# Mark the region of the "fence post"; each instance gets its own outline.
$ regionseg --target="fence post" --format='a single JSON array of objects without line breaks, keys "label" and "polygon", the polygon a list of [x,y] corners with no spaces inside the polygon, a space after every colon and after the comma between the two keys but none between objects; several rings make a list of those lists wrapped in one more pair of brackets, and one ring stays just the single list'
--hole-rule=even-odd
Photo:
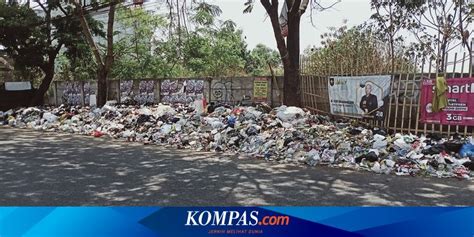
[{"label": "fence post", "polygon": [[[464,67],[466,55],[466,52],[463,52],[461,67],[461,71],[460,69],[461,75],[460,73],[461,77],[465,77],[464,71]],[[463,135],[466,136],[467,136],[467,127],[469,126],[464,125],[464,131]],[[458,128],[455,129],[458,131]]]},{"label": "fence post", "polygon": [[[424,74],[424,68],[426,59],[423,55],[422,59],[421,70],[419,84],[418,90],[419,89],[418,93],[416,115],[415,133],[417,136],[419,131],[420,117],[420,110],[422,105],[421,102],[421,91],[423,86]],[[414,99],[414,96],[412,96],[412,99]],[[415,74],[415,78],[416,77],[416,73]],[[416,84],[416,79],[415,82]],[[415,70],[416,71],[416,67]],[[425,128],[426,130],[426,127]]]},{"label": "fence post", "polygon": [[[267,81],[269,86],[268,87],[270,90],[270,106],[274,107],[273,106],[273,80],[272,78],[268,78],[267,76]],[[303,94],[304,93],[301,93],[301,97]],[[301,80],[301,77],[300,78]]]},{"label": "fence post", "polygon": [[161,87],[162,79],[160,78],[158,78],[156,85],[155,92],[157,96],[155,96],[155,102],[156,100],[158,104],[159,103],[161,102]]},{"label": "fence post", "polygon": [[[474,63],[473,56],[474,58],[473,52],[470,52],[469,59],[469,77],[472,77],[473,75],[474,67]],[[471,48],[471,50],[474,45],[474,40],[471,40],[470,46]],[[474,138],[474,127],[472,130],[472,135]],[[467,126],[465,126],[465,132],[467,135]]]},{"label": "fence post", "polygon": [[[411,71],[409,67],[407,67],[407,70],[405,78],[403,85],[404,85],[403,97],[402,108],[402,116],[400,128],[402,133],[405,131],[405,122],[406,118],[405,117],[406,113],[407,103],[406,99],[408,90],[408,86],[410,78]],[[408,124],[407,129],[408,133],[410,132],[410,128],[411,124],[410,125],[411,112],[411,108],[410,106],[409,117],[407,122]],[[414,64],[416,65],[417,63],[417,57],[415,56]],[[397,106],[397,109],[399,109],[399,106]]]},{"label": "fence post", "polygon": [[[454,61],[452,73],[452,78],[456,77],[455,76],[455,73],[457,61],[457,52],[456,52],[454,57]],[[451,132],[451,125],[449,125],[448,128],[448,137],[450,136]],[[458,133],[459,125],[456,125],[455,128],[456,132],[455,130],[455,133]]]},{"label": "fence post", "polygon": [[54,81],[54,92],[55,106],[58,106],[58,97],[57,93],[58,95],[57,86],[57,81]]},{"label": "fence post", "polygon": [[[473,76],[474,66],[474,62],[473,58],[474,56],[472,52],[470,52],[469,61],[470,62],[469,69],[469,77],[472,77]],[[474,45],[474,40],[471,40],[471,45],[470,43],[471,48],[471,50]],[[472,130],[472,135],[474,138],[474,127]],[[467,126],[465,126],[465,132],[467,135]]]},{"label": "fence post", "polygon": [[206,80],[208,83],[208,103],[211,103],[212,101],[212,84],[213,78],[211,77],[207,78]]},{"label": "fence post", "polygon": [[[446,54],[446,55],[444,59],[443,58],[444,62],[443,75],[445,80],[447,80],[447,71],[448,65],[447,67],[448,61],[448,57],[449,55],[447,51]],[[444,125],[440,123],[439,126],[439,131],[440,135],[444,133],[443,132]],[[448,127],[451,125],[447,125]]]},{"label": "fence post", "polygon": [[122,83],[121,84],[122,79],[118,79],[117,82],[118,83],[117,88],[118,92],[117,93],[117,99],[118,99],[117,103],[120,103],[118,104],[122,103],[122,93],[121,95],[122,89],[121,91],[120,86]]},{"label": "fence post", "polygon": [[84,81],[80,81],[80,85],[81,101],[81,106],[83,107],[85,105],[84,86]]}]

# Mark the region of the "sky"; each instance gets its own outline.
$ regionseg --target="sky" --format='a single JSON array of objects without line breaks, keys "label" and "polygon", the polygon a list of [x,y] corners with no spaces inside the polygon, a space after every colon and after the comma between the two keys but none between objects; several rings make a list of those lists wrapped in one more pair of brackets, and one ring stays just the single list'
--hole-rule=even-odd
[{"label": "sky", "polygon": [[[302,17],[301,28],[301,51],[313,45],[320,46],[320,35],[329,31],[327,27],[338,27],[343,25],[343,21],[346,20],[349,27],[361,24],[369,18],[372,13],[370,7],[370,0],[342,0],[332,8],[321,12],[313,12],[314,27],[309,17],[310,11],[306,12]],[[243,14],[244,4],[244,0],[213,0],[212,3],[218,5],[223,12],[220,18],[224,20],[229,19],[236,22],[237,26],[243,30],[247,43],[251,49],[257,44],[262,43],[272,48],[276,49],[276,45],[271,24],[269,19],[265,14],[265,10],[258,0],[255,1],[255,5],[251,14]],[[321,0],[321,5],[326,6],[332,5],[337,0]]]},{"label": "sky", "polygon": [[[321,40],[321,35],[325,33],[330,32],[329,27],[339,27],[343,25],[346,20],[346,26],[351,27],[361,24],[368,20],[373,13],[370,6],[370,0],[340,0],[336,5],[329,9],[319,12],[313,11],[312,15],[314,26],[311,22],[310,18],[311,12],[308,10],[302,17],[300,34],[301,54],[306,49],[314,46],[319,47]],[[247,0],[207,0],[209,3],[217,5],[221,8],[222,13],[218,20],[224,21],[229,19],[235,22],[238,28],[242,29],[246,41],[249,49],[254,48],[257,44],[261,43],[273,49],[277,49],[271,24],[269,19],[266,15],[265,10],[259,0],[255,0],[253,11],[247,14],[243,14],[244,4]],[[156,9],[163,5],[164,0],[145,0],[145,5],[149,8]],[[322,6],[330,6],[339,0],[319,0]],[[410,41],[414,40],[413,35],[402,33],[406,40]],[[463,47],[459,47],[455,50],[458,54],[463,52]],[[279,0],[280,5],[285,0]],[[450,58],[454,55],[450,52]],[[131,2],[134,0],[127,0],[126,1]]]},{"label": "sky", "polygon": [[[302,16],[300,37],[301,53],[306,49],[315,46],[320,46],[321,39],[321,35],[325,33],[330,32],[329,27],[339,27],[343,25],[345,20],[347,20],[346,26],[351,27],[361,24],[368,20],[373,13],[370,6],[370,0],[342,0],[332,8],[321,12],[313,12],[313,17],[314,27],[309,17],[311,13],[308,11]],[[236,23],[238,27],[242,29],[248,45],[250,49],[254,48],[257,44],[261,43],[276,50],[277,49],[271,24],[269,19],[266,15],[265,10],[259,0],[255,0],[255,5],[252,13],[248,14],[243,14],[244,4],[245,0],[210,0],[210,2],[220,7],[223,12],[220,17],[221,20],[230,19]],[[451,51],[448,60],[448,71],[452,71],[454,59],[454,51],[461,55],[463,51],[463,47],[457,47],[456,50]],[[330,6],[338,0],[320,0],[322,6]],[[411,41],[415,38],[410,34],[401,32],[407,41]],[[468,60],[466,60],[465,72],[468,69]],[[456,64],[458,65],[457,71],[460,71],[460,64]]]},{"label": "sky", "polygon": [[[327,27],[338,27],[343,25],[343,21],[346,20],[349,27],[361,24],[368,19],[371,14],[370,4],[370,0],[342,0],[330,9],[320,12],[313,11],[313,21],[314,25],[311,23],[309,10],[302,16],[300,42],[302,51],[311,46],[320,46],[320,35],[329,31]],[[208,0],[209,3],[217,5],[221,8],[222,13],[219,19],[223,21],[229,19],[235,22],[238,28],[242,29],[249,48],[254,48],[257,44],[261,43],[273,49],[277,49],[270,20],[266,15],[265,10],[259,0],[255,0],[255,4],[252,12],[247,14],[243,13],[245,0]],[[163,0],[147,0],[144,5],[152,9],[159,5]],[[322,6],[330,6],[338,0],[320,0]],[[100,18],[106,19],[106,15],[101,15]],[[284,0],[280,0],[280,11],[282,3]]]}]

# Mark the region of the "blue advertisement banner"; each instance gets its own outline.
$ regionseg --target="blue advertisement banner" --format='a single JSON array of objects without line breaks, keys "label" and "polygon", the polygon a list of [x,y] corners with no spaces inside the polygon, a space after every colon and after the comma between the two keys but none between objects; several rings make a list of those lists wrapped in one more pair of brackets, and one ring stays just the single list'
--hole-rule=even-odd
[{"label": "blue advertisement banner", "polygon": [[459,236],[474,237],[474,207],[309,207],[126,207],[5,207],[0,209],[0,237],[21,236],[139,236],[191,236],[195,237],[204,236],[357,236],[382,236],[386,237],[397,236]]}]

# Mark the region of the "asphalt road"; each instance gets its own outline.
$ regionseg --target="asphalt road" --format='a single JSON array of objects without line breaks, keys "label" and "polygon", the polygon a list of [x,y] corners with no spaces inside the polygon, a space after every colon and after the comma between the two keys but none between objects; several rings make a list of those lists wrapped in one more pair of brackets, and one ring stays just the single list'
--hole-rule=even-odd
[{"label": "asphalt road", "polygon": [[75,206],[80,205],[111,205],[118,206],[133,205],[182,206],[197,205],[201,206],[242,205],[355,206],[417,206],[474,205],[474,181],[464,180],[415,177],[400,177],[393,175],[382,175],[323,167],[311,167],[279,164],[251,158],[233,157],[213,153],[197,152],[169,149],[162,146],[114,141],[107,138],[97,138],[65,134],[56,134],[0,127],[0,206],[16,205],[20,206],[31,205]]}]

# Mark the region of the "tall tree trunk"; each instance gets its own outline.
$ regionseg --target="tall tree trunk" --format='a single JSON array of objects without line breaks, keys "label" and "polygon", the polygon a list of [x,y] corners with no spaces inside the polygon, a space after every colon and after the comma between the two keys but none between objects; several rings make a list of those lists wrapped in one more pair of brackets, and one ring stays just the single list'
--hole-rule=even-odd
[{"label": "tall tree trunk", "polygon": [[92,33],[85,17],[85,13],[79,0],[74,0],[73,2],[79,15],[79,18],[83,33],[89,46],[90,46],[97,63],[97,106],[101,107],[106,104],[107,98],[107,78],[110,71],[112,67],[114,61],[113,48],[113,35],[115,15],[116,5],[120,2],[117,0],[110,0],[109,5],[108,19],[107,26],[107,47],[106,52],[104,58],[100,53],[99,49],[93,38]]},{"label": "tall tree trunk", "polygon": [[285,104],[293,106],[301,106],[301,99],[300,76],[299,68],[300,64],[300,18],[301,18],[299,14],[291,14],[290,12],[288,20],[288,32],[287,45],[289,60],[289,66],[285,67],[284,78],[284,100]]},{"label": "tall tree trunk", "polygon": [[45,74],[45,75],[38,89],[35,93],[33,97],[30,102],[30,106],[35,106],[42,105],[44,101],[44,96],[47,92],[54,77],[55,71],[55,60],[63,44],[58,42],[58,44],[55,49],[51,50],[48,55],[48,59],[47,63],[42,66],[41,65],[41,69]]},{"label": "tall tree trunk", "polygon": [[299,69],[300,59],[300,24],[301,14],[303,14],[307,6],[307,0],[301,5],[301,0],[287,1],[288,6],[296,6],[294,7],[288,7],[289,10],[288,15],[288,37],[286,43],[282,35],[279,21],[278,10],[279,0],[268,1],[270,0],[260,0],[270,18],[275,38],[282,62],[284,70],[284,104],[292,106],[301,106],[300,75]]},{"label": "tall tree trunk", "polygon": [[44,96],[48,90],[51,83],[54,77],[54,61],[50,62],[45,66],[42,69],[45,74],[45,75],[39,87],[32,98],[30,102],[30,106],[35,106],[42,105],[44,101]]},{"label": "tall tree trunk", "polygon": [[45,75],[39,87],[30,101],[30,106],[36,106],[44,104],[44,97],[47,92],[52,81],[54,77],[55,69],[55,60],[63,44],[62,42],[57,42],[57,46],[53,47],[53,39],[51,29],[52,29],[51,14],[53,8],[49,6],[47,8],[40,2],[38,2],[39,6],[43,9],[45,16],[46,25],[47,31],[47,42],[50,47],[48,54],[48,60],[40,68],[45,74]]},{"label": "tall tree trunk", "polygon": [[103,66],[99,66],[98,70],[97,71],[97,92],[98,90],[97,97],[97,105],[100,106],[104,106],[107,101],[107,84],[108,70],[106,70]]}]

